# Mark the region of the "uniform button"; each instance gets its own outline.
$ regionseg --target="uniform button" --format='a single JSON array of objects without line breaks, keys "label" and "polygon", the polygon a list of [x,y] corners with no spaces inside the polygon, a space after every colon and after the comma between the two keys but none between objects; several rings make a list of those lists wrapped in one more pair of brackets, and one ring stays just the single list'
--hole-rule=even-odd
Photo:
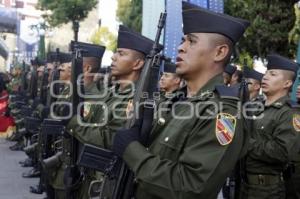
[{"label": "uniform button", "polygon": [[166,142],[168,142],[169,138],[170,137],[167,137],[163,140]]},{"label": "uniform button", "polygon": [[102,106],[102,109],[105,110],[105,106]]},{"label": "uniform button", "polygon": [[264,129],[264,126],[262,126],[261,129]]},{"label": "uniform button", "polygon": [[159,118],[158,123],[160,125],[164,125],[165,123],[165,119],[163,118]]},{"label": "uniform button", "polygon": [[254,119],[258,118],[254,115],[253,118]]},{"label": "uniform button", "polygon": [[73,129],[70,129],[70,132],[73,133]]}]

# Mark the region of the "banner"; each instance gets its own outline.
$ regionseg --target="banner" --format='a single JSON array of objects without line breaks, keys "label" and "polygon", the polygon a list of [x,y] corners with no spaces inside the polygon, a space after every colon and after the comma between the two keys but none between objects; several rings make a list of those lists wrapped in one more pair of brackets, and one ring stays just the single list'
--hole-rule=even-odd
[{"label": "banner", "polygon": [[[174,63],[177,55],[177,48],[181,41],[183,35],[182,30],[182,0],[165,0],[166,6],[167,15],[166,28],[164,38],[164,54],[172,59]],[[191,3],[199,6],[205,8],[207,8],[216,12],[223,13],[224,7],[224,5],[223,0],[189,0],[187,1]]]}]

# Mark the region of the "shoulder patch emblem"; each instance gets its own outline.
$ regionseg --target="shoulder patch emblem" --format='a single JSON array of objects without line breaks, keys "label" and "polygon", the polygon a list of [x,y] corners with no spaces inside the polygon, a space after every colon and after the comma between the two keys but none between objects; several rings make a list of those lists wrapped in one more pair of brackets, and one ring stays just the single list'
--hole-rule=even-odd
[{"label": "shoulder patch emblem", "polygon": [[298,132],[300,132],[300,115],[298,114],[294,114],[293,117],[293,125],[294,129]]},{"label": "shoulder patch emblem", "polygon": [[216,129],[215,131],[217,139],[221,145],[228,145],[233,139],[235,132],[236,123],[236,119],[233,115],[226,113],[219,113],[217,116],[216,125]]}]

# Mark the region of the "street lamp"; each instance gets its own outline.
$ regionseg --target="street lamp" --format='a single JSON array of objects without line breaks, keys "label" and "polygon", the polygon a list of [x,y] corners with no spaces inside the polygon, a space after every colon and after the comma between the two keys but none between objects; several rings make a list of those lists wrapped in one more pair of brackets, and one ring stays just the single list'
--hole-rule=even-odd
[{"label": "street lamp", "polygon": [[45,59],[45,32],[47,28],[47,26],[44,19],[42,18],[39,19],[37,24],[33,25],[30,26],[31,29],[35,29],[37,32],[39,37],[38,54],[38,58],[43,59]]}]

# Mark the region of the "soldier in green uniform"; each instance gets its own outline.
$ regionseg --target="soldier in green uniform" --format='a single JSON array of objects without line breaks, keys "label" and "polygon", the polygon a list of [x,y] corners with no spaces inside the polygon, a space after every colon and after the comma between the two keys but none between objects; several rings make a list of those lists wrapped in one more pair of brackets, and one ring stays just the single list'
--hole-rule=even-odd
[{"label": "soldier in green uniform", "polygon": [[18,92],[19,88],[21,85],[21,73],[22,65],[18,63],[14,66],[14,67],[12,71],[12,79],[9,85],[9,91],[13,92],[15,92],[13,93]]},{"label": "soldier in green uniform", "polygon": [[294,80],[297,69],[297,64],[288,59],[276,54],[272,54],[267,57],[268,60],[267,71],[262,80],[262,90],[266,97],[266,100],[264,106],[264,110],[259,112],[253,122],[252,131],[250,135],[249,146],[247,155],[245,159],[245,178],[242,182],[241,189],[241,198],[246,199],[269,198],[280,199],[285,198],[285,191],[283,173],[289,161],[291,150],[296,138],[296,131],[293,125],[293,118],[292,109],[289,103],[289,98],[288,94]]},{"label": "soldier in green uniform", "polygon": [[[73,121],[68,124],[68,131],[80,141],[83,143],[87,143],[107,148],[111,148],[112,138],[117,129],[119,129],[124,126],[127,118],[127,110],[130,106],[130,101],[133,97],[134,88],[134,84],[139,78],[140,73],[143,66],[145,57],[150,51],[153,44],[153,41],[123,26],[119,26],[117,49],[112,58],[111,71],[111,75],[115,77],[116,81],[115,86],[109,88],[104,98],[98,100],[101,104],[92,106],[87,117],[83,120],[91,126],[80,126],[75,122]],[[97,176],[94,171],[90,170],[85,173],[85,182],[79,187],[78,198],[88,198],[88,191],[91,181],[101,178]]]},{"label": "soldier in green uniform", "polygon": [[250,101],[256,100],[259,95],[259,94],[261,87],[261,82],[263,75],[263,74],[253,69],[247,68],[245,71],[244,76],[248,86],[249,98]]},{"label": "soldier in green uniform", "polygon": [[[50,108],[50,118],[59,119],[62,117],[66,117],[69,115],[70,107],[66,106],[66,104],[58,104],[61,102],[65,103],[71,101],[70,88],[69,84],[71,83],[71,66],[72,56],[69,54],[65,54],[65,55],[61,57],[61,63],[58,68],[59,70],[59,80],[64,82],[63,86],[61,87],[59,96],[56,101],[54,106],[52,106],[52,111]],[[56,167],[46,171],[47,173],[48,171],[48,178],[49,186],[53,188],[48,188],[49,193],[46,194],[52,195],[53,194],[55,198],[60,198],[59,195],[59,190],[63,190],[64,186],[63,183],[58,183],[56,179],[60,172],[58,169],[59,166],[56,166]]]},{"label": "soldier in green uniform", "polygon": [[[95,50],[95,45],[92,50],[89,50],[89,46],[92,46],[92,44],[80,43],[77,45],[85,45],[81,47],[88,52],[83,53],[83,72],[82,76],[84,85],[84,98],[85,102],[84,107],[84,115],[88,114],[88,110],[90,109],[91,105],[90,105],[96,96],[99,95],[99,91],[96,86],[97,85],[93,82],[94,76],[93,78],[95,72],[98,71],[101,64],[101,60],[105,50],[105,47],[97,45],[97,50]],[[55,167],[55,174],[52,185],[55,190],[55,196],[57,199],[61,198],[65,198],[65,187],[63,179],[65,171],[66,165],[65,160],[67,157],[68,144],[69,144],[68,140],[63,138],[62,141],[62,147],[63,147],[61,156],[59,156],[60,160],[59,164]]]},{"label": "soldier in green uniform", "polygon": [[243,73],[242,71],[237,69],[233,74],[231,78],[230,85],[231,86],[239,85],[241,82],[243,77]]},{"label": "soldier in green uniform", "polygon": [[181,44],[178,48],[178,56],[176,60],[176,73],[186,81],[187,86],[183,88],[184,94],[171,99],[171,110],[156,121],[152,129],[150,137],[151,142],[148,148],[144,147],[139,141],[139,129],[135,128],[117,131],[114,138],[113,151],[121,157],[135,174],[137,186],[135,195],[137,199],[160,198],[182,198],[195,199],[204,198],[211,199],[216,198],[226,178],[230,173],[240,156],[246,137],[242,129],[242,119],[237,117],[239,99],[236,90],[224,85],[222,74],[224,69],[230,58],[233,47],[250,23],[242,19],[209,11],[183,1],[183,28],[184,36]]},{"label": "soldier in green uniform", "polygon": [[165,98],[171,97],[173,92],[179,89],[180,87],[181,82],[181,78],[176,74],[176,65],[173,63],[169,62],[165,62],[164,66],[164,70],[161,77],[159,81],[160,92],[163,93],[159,96],[163,99],[159,99],[161,100],[165,100]]},{"label": "soldier in green uniform", "polygon": [[226,85],[230,85],[231,80],[232,76],[235,72],[237,69],[238,68],[230,64],[228,64],[225,68],[223,73],[224,83]]},{"label": "soldier in green uniform", "polygon": [[292,103],[294,111],[293,118],[293,125],[297,132],[297,140],[295,144],[295,148],[291,156],[291,161],[286,171],[287,176],[286,177],[286,199],[300,199],[300,188],[299,190],[300,184],[300,107],[299,103],[300,99],[300,86],[298,86],[297,89],[296,93],[297,101],[299,102]]}]

